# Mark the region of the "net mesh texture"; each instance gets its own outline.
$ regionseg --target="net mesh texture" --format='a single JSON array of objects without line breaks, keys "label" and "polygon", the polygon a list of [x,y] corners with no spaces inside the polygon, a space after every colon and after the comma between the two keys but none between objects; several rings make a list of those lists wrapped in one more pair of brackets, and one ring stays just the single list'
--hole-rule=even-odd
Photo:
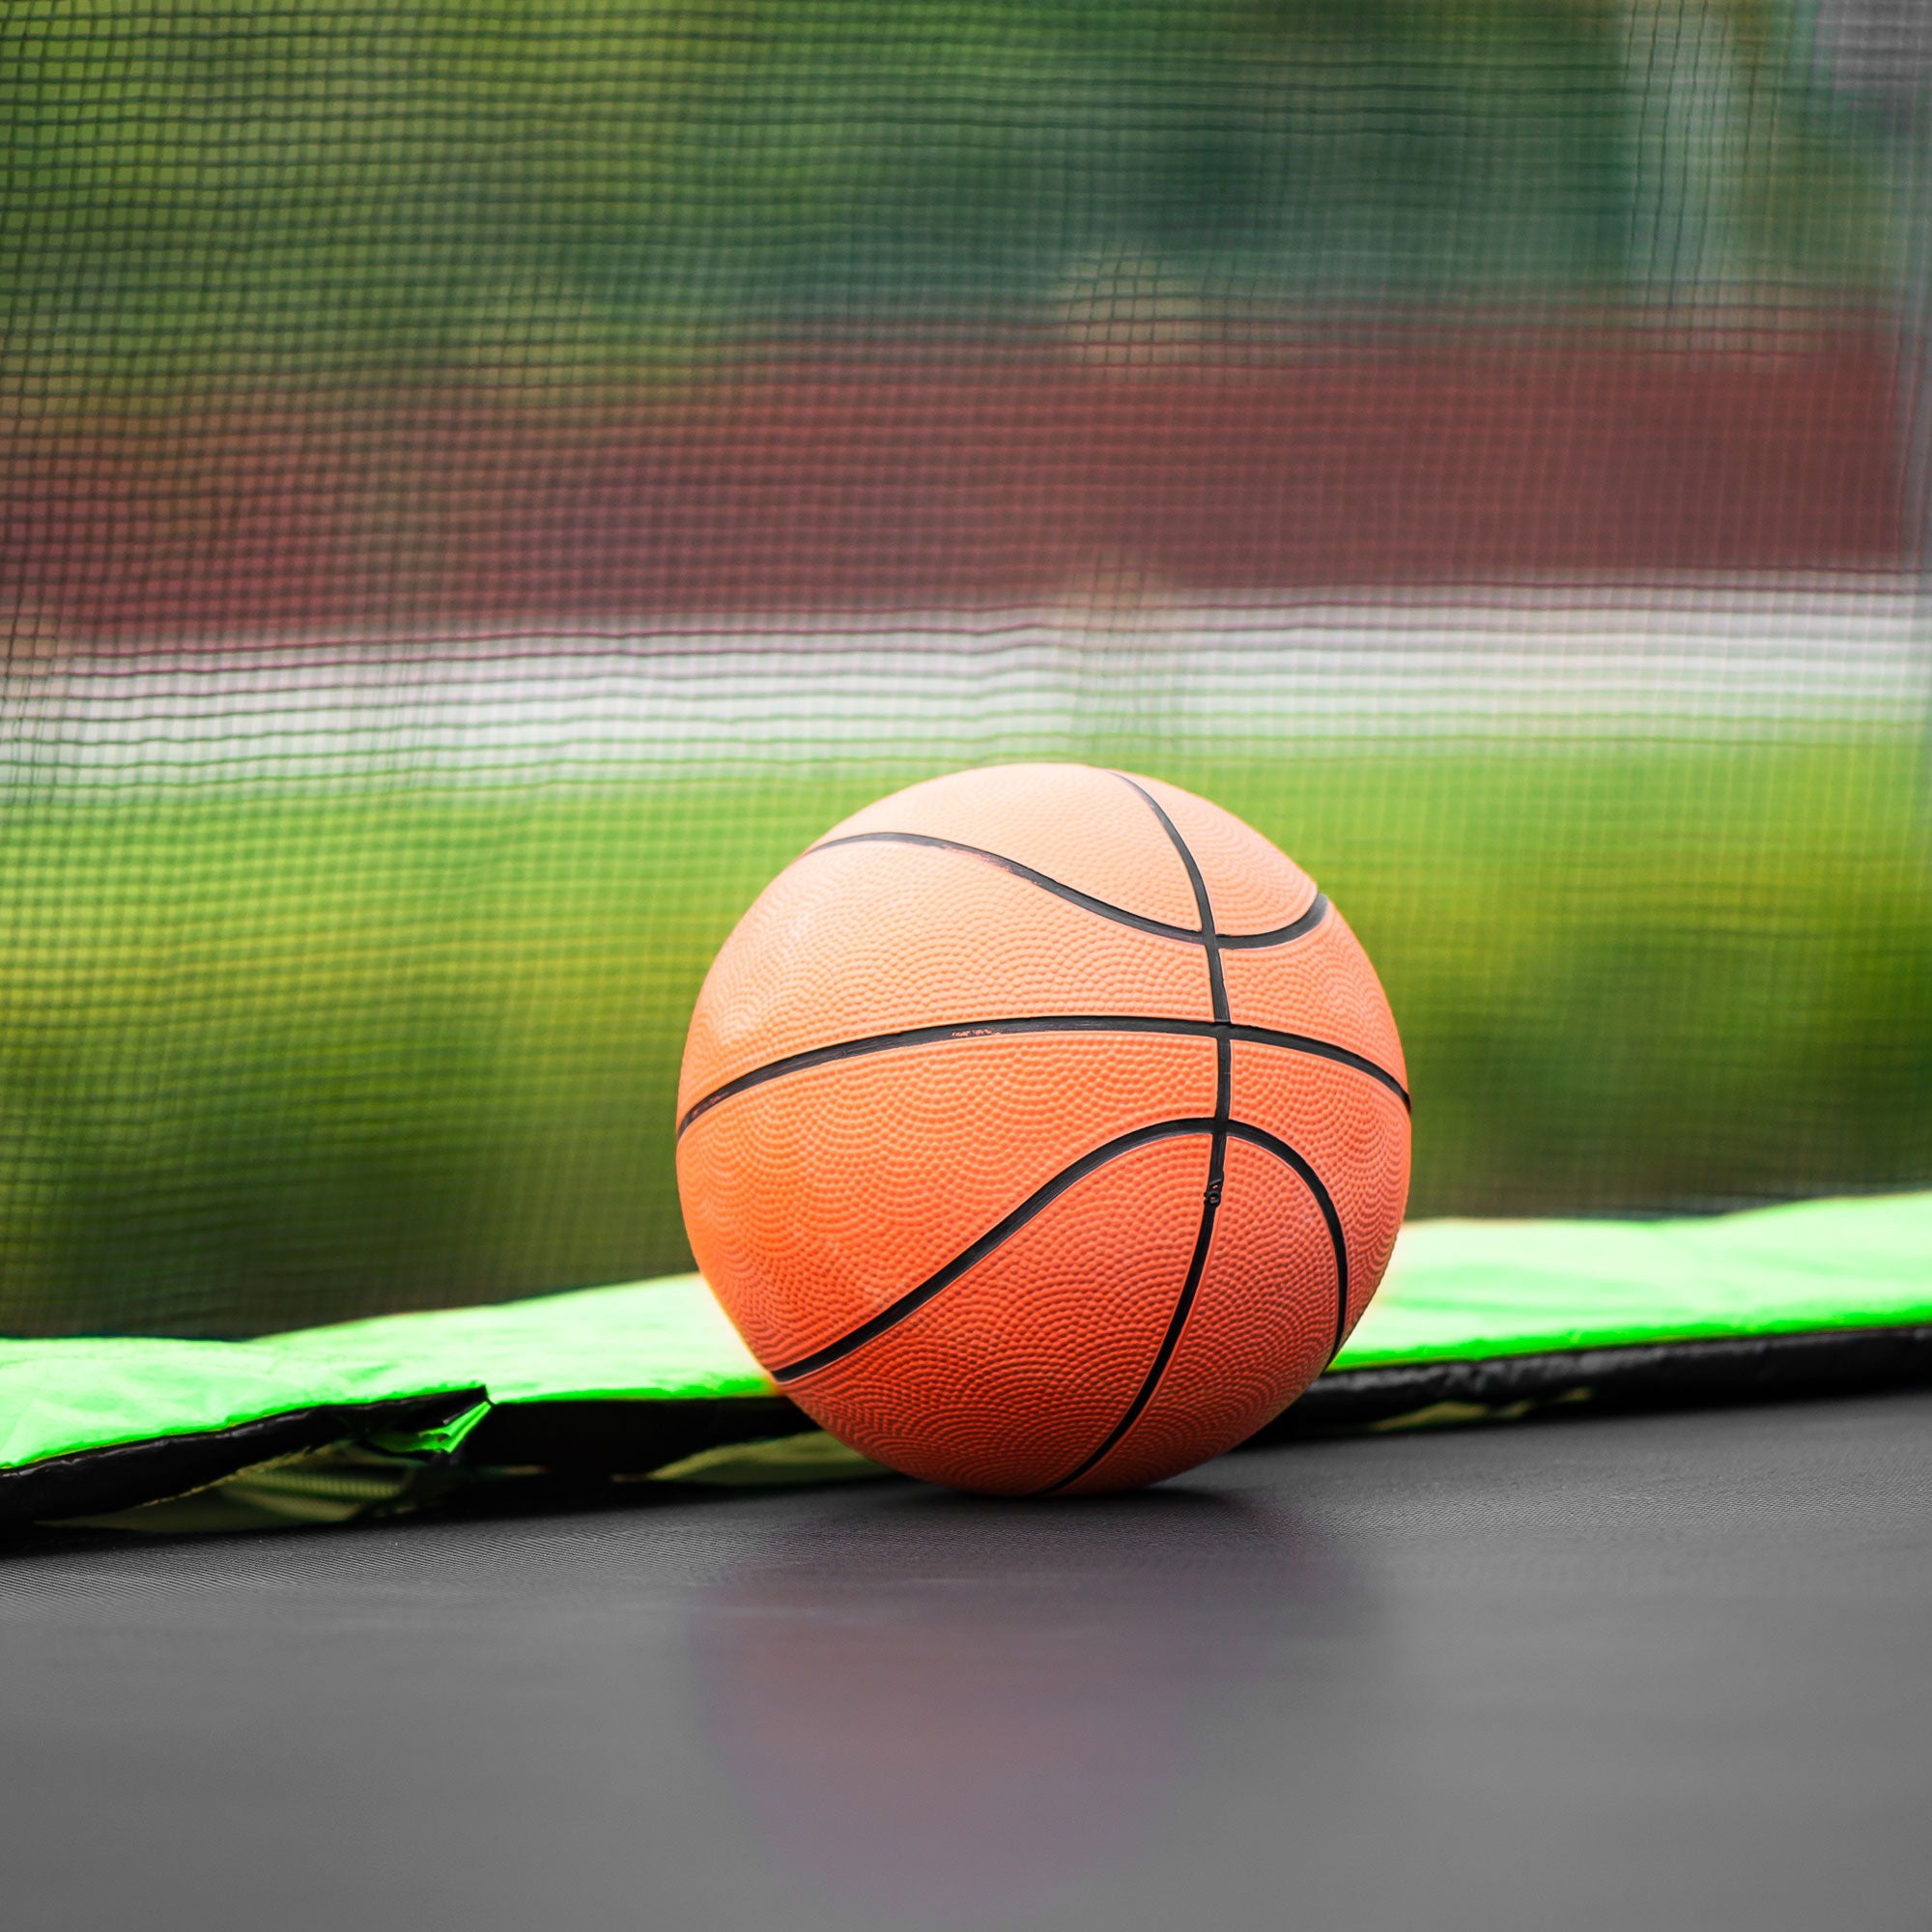
[{"label": "net mesh texture", "polygon": [[1932,1181],[1932,10],[1905,0],[14,0],[0,19],[0,1332],[232,1335],[633,1278],[688,1266],[672,1177],[672,1096],[686,1016],[710,955],[766,879],[858,804],[938,770],[1017,758],[1080,758],[1173,779],[1239,812],[1312,871],[1371,948],[1405,1033],[1416,1103],[1415,1214],[1651,1215]]}]

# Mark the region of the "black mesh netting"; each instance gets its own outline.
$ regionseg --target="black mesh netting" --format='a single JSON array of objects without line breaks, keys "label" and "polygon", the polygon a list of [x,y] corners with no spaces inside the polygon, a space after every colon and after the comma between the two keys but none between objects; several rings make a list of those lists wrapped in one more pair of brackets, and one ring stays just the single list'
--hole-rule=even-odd
[{"label": "black mesh netting", "polygon": [[948,766],[1037,755],[1127,764],[1211,794],[1312,869],[1377,955],[1411,1052],[1419,1213],[1636,1213],[1932,1179],[1932,606],[1925,597],[1932,12],[1917,0],[13,0],[0,17],[1,614],[0,1328],[223,1333],[641,1275],[685,1262],[671,1173],[671,1094],[687,1009],[710,953],[764,880],[864,799]]}]

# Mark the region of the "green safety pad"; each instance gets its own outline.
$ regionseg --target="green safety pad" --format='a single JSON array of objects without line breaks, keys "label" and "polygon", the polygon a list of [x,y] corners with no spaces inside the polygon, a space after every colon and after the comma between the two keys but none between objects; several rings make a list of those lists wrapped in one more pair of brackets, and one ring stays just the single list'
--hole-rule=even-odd
[{"label": "green safety pad", "polygon": [[621,1286],[584,1290],[497,1305],[395,1315],[289,1333],[273,1338],[271,1346],[284,1357],[328,1363],[350,1358],[378,1360],[404,1378],[432,1376],[459,1359],[499,1403],[607,1399],[648,1401],[770,1396],[775,1389],[700,1277],[688,1275]]},{"label": "green safety pad", "polygon": [[1779,1335],[1932,1321],[1932,1193],[1808,1202],[1722,1215],[1651,1222],[1441,1220],[1406,1226],[1383,1286],[1337,1360],[1337,1369],[1447,1358],[1516,1355],[1661,1341]]},{"label": "green safety pad", "polygon": [[[348,1495],[400,1493],[367,1474],[376,1465],[492,1475],[632,1477],[681,1471],[725,1481],[766,1468],[817,1476],[842,1473],[836,1454],[736,1452],[810,1429],[763,1374],[696,1275],[482,1307],[396,1315],[242,1342],[99,1339],[0,1342],[0,1520],[30,1520],[113,1513],[352,1444],[359,1460]],[[1408,1226],[1378,1295],[1335,1364],[1269,1434],[1506,1414],[1564,1401],[1721,1398],[1932,1379],[1932,1194],[1800,1204],[1703,1219],[1650,1223],[1440,1221]]]}]

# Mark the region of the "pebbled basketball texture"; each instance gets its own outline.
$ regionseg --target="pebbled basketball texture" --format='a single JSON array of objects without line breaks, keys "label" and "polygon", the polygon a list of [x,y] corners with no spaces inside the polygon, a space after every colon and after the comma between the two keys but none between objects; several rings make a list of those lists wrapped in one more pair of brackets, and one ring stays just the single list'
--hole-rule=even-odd
[{"label": "pebbled basketball texture", "polygon": [[1078,1493],[1131,1488],[1174,1474],[1240,1442],[1293,1401],[1340,1348],[1384,1272],[1406,1197],[1410,1131],[1401,1042],[1366,952],[1310,879],[1266,840],[1216,806],[1161,781],[1073,765],[1018,765],[965,772],[908,787],[838,825],[772,882],[723,947],[698,995],[679,1094],[678,1175],[686,1224],[699,1265],[758,1360],[811,1417],[860,1451],[917,1477],[994,1493]]}]

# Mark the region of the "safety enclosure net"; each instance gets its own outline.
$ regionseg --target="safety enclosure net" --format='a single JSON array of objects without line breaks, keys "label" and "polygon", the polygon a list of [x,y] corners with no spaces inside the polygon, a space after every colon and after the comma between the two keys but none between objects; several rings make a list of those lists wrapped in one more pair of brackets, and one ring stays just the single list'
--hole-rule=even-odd
[{"label": "safety enclosure net", "polygon": [[0,1332],[226,1337],[620,1281],[688,1266],[672,1176],[672,1096],[687,1013],[710,955],[766,880],[832,822],[897,784],[965,764],[1063,757],[1153,773],[1236,810],[1310,869],[1377,958],[1409,1051],[1419,1215],[1649,1216],[1932,1183],[1932,11],[1913,0],[13,0],[0,18]]}]

